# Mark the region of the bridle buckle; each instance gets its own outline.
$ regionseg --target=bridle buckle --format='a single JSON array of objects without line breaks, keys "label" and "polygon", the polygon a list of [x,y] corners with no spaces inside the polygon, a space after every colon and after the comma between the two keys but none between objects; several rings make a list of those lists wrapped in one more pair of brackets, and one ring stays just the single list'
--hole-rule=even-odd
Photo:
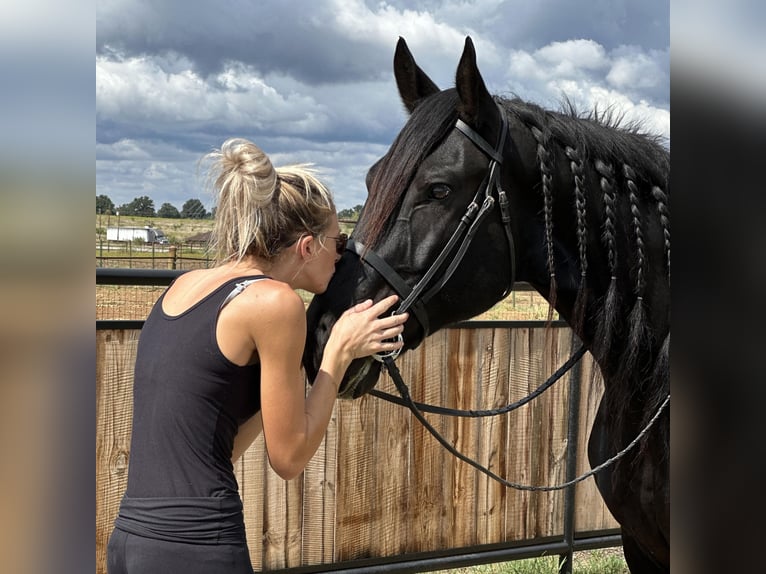
[{"label": "bridle buckle", "polygon": [[[385,352],[372,354],[372,358],[381,363],[385,362],[385,359],[389,358],[394,361],[399,355],[403,347]],[[403,342],[403,337],[401,333],[394,339],[398,342]]]}]

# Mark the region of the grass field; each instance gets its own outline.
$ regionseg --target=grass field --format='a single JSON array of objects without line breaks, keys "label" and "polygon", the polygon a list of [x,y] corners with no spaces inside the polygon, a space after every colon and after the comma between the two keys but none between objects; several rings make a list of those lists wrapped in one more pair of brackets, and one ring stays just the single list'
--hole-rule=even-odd
[{"label": "grass field", "polygon": [[150,217],[128,216],[104,215],[96,214],[96,240],[106,240],[106,227],[141,227],[148,226],[160,229],[164,232],[170,243],[181,243],[193,235],[211,230],[214,222],[210,219],[177,219]]},{"label": "grass field", "polygon": [[[106,227],[141,227],[148,226],[163,230],[170,243],[181,244],[193,235],[213,230],[213,219],[178,219],[149,217],[129,216],[101,215],[96,213],[96,240],[106,240]],[[341,230],[349,234],[353,228],[353,224],[341,223]]]}]

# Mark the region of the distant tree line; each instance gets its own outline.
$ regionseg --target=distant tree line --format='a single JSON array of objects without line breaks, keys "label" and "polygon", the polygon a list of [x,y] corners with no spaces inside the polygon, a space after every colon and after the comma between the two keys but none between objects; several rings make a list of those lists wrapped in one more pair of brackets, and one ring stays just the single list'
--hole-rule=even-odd
[{"label": "distant tree line", "polygon": [[147,196],[136,197],[130,202],[117,207],[107,195],[96,195],[96,213],[105,214],[118,214],[132,216],[155,217],[179,219],[204,219],[213,218],[215,209],[212,213],[207,211],[199,199],[190,199],[185,202],[180,211],[173,205],[169,203],[163,203],[157,211],[152,199]]},{"label": "distant tree line", "polygon": [[[215,208],[209,213],[199,199],[190,199],[185,202],[180,211],[170,203],[164,203],[155,211],[154,201],[147,196],[136,197],[130,202],[117,207],[107,195],[96,195],[96,214],[113,215],[118,213],[129,216],[158,217],[176,219],[206,219],[213,218],[215,214]],[[338,211],[338,218],[346,220],[357,220],[362,209],[362,205]]]},{"label": "distant tree line", "polygon": [[338,218],[344,220],[358,220],[360,214],[363,206],[361,205],[357,205],[352,208],[345,209],[338,211]]}]

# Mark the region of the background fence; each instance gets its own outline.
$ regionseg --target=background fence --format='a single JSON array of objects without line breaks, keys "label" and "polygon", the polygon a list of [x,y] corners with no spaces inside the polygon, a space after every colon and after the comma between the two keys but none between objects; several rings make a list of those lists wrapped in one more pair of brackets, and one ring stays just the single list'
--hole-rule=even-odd
[{"label": "background fence", "polygon": [[96,252],[96,268],[126,268],[149,269],[174,269],[187,270],[212,266],[212,260],[206,244],[198,242],[184,243],[177,245],[146,244],[140,243],[136,245],[130,241],[110,241],[102,240],[97,243]]},{"label": "background fence", "polygon": [[[236,465],[252,561],[256,570],[306,572],[357,568],[361,571],[417,571],[571,550],[619,544],[615,522],[601,500],[592,478],[562,492],[528,492],[506,488],[448,454],[404,408],[369,396],[353,401],[338,401],[322,445],[301,476],[290,482],[280,479],[268,465],[261,436]],[[495,408],[514,401],[534,390],[570,356],[574,344],[571,329],[559,323],[547,328],[543,322],[475,323],[449,328],[430,336],[419,348],[402,355],[397,361],[416,401],[465,409]],[[557,484],[588,470],[586,441],[603,387],[588,354],[579,365],[540,397],[513,413],[492,418],[460,419],[426,414],[426,418],[458,449],[511,481],[537,485]],[[105,547],[126,484],[130,445],[132,374],[139,329],[110,328],[109,322],[99,322],[97,332],[96,550],[97,572],[104,572]],[[391,379],[383,374],[377,388],[395,393]]]}]

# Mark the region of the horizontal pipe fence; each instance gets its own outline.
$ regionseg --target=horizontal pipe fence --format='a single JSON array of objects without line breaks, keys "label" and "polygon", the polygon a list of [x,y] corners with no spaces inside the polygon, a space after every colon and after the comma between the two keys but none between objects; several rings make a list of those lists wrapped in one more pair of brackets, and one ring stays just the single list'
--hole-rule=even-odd
[{"label": "horizontal pipe fence", "polygon": [[[570,556],[572,551],[620,545],[617,524],[602,502],[592,477],[562,491],[532,492],[507,489],[452,456],[438,444],[405,408],[368,395],[354,401],[338,401],[323,443],[300,478],[284,482],[269,468],[261,436],[235,465],[243,503],[251,557],[255,570],[297,573],[320,572],[419,572],[544,555]],[[434,333],[418,348],[403,354],[397,361],[415,401],[464,409],[491,409],[520,399],[541,384],[568,358],[578,343],[564,322],[520,322],[468,322]],[[506,415],[479,419],[459,419],[427,414],[428,420],[459,450],[511,481],[537,485],[559,484],[588,470],[586,441],[602,392],[601,380],[588,353],[577,368],[525,407]],[[133,365],[142,321],[97,321],[96,553],[97,573],[105,572],[106,545],[126,483],[129,460]],[[97,270],[97,284],[168,284],[180,271],[126,270]],[[391,379],[384,373],[376,388],[395,393]]]}]

